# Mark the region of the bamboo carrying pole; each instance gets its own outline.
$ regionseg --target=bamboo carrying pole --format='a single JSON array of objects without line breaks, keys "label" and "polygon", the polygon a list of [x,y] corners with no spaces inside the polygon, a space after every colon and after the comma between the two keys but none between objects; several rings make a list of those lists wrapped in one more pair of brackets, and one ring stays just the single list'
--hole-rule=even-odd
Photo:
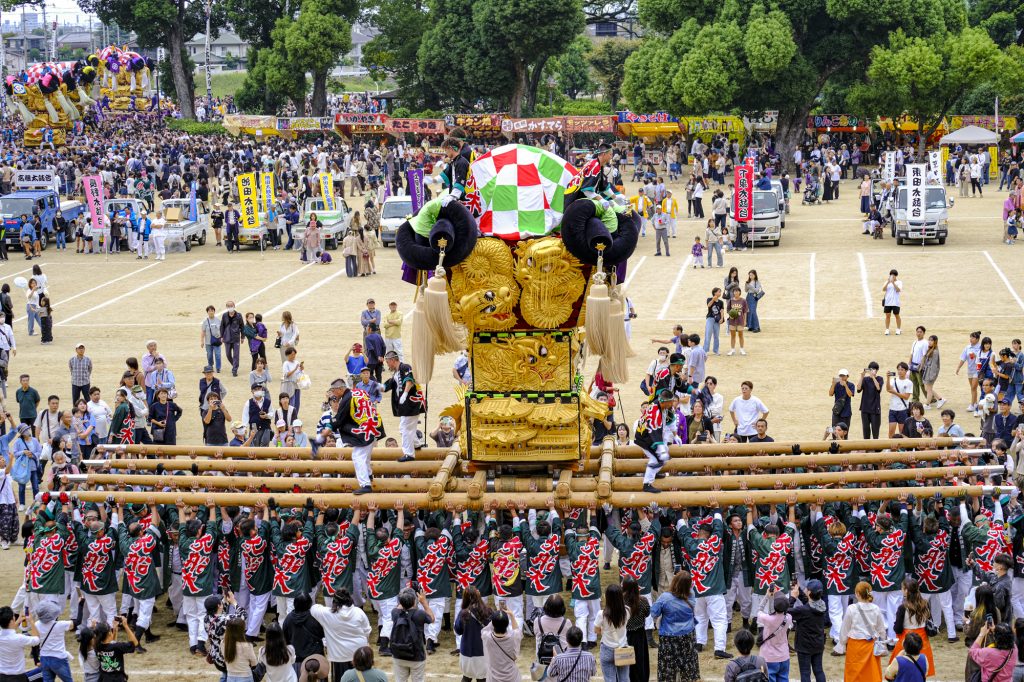
[{"label": "bamboo carrying pole", "polygon": [[[80,491],[75,494],[80,501],[102,503],[109,497],[122,504],[184,504],[188,505],[247,506],[265,502],[272,496],[280,507],[302,507],[310,497],[315,503],[337,508],[365,508],[370,501],[380,509],[391,509],[401,505],[406,509],[468,509],[477,510],[505,508],[542,509],[557,504],[554,496],[543,493],[486,493],[477,500],[464,493],[448,495],[442,500],[432,500],[427,493],[412,494],[375,493],[371,496],[357,496],[350,494],[310,494],[224,493],[105,491]],[[965,486],[927,487],[913,488],[859,489],[828,489],[785,491],[692,492],[640,493],[613,493],[607,502],[616,507],[642,507],[654,503],[669,507],[727,506],[744,504],[748,498],[758,504],[785,503],[790,500],[799,503],[813,503],[817,502],[897,499],[901,495],[957,497],[988,494],[1017,493],[1012,486]],[[568,500],[569,507],[590,508],[600,503],[594,495],[578,494]]]},{"label": "bamboo carrying pole", "polygon": [[[787,490],[799,487],[859,483],[874,485],[885,482],[915,480],[923,481],[951,477],[964,478],[974,475],[986,476],[1006,471],[1002,465],[867,471],[835,472],[818,472],[801,474],[737,476],[691,476],[669,477],[657,481],[657,485],[664,490],[702,491],[733,490]],[[233,477],[213,476],[130,475],[89,473],[67,475],[69,483],[112,487],[144,487],[199,491],[208,489],[256,492],[262,489],[275,492],[299,490],[305,493],[348,492],[360,487],[355,478]],[[540,477],[499,479],[501,485],[488,488],[474,480],[479,473],[471,480],[449,479],[446,492],[464,492],[477,499],[485,489],[500,493],[555,492],[558,498],[572,497],[569,493],[596,493],[597,499],[605,499],[613,492],[635,492],[642,488],[642,480],[637,477],[622,477],[608,482],[608,492],[602,492],[603,480],[599,477],[573,477],[564,495],[561,485],[553,486],[550,478]],[[376,483],[380,492],[397,493],[420,493],[430,491],[431,499],[439,499],[432,488],[437,478],[381,478]]]},{"label": "bamboo carrying pole", "polygon": [[[661,471],[668,473],[711,471],[749,471],[757,469],[782,469],[836,466],[850,467],[858,465],[890,465],[897,463],[912,465],[919,462],[947,459],[961,459],[972,456],[980,456],[991,451],[985,450],[941,450],[894,452],[800,455],[720,457],[701,459],[670,458]],[[638,460],[615,460],[615,474],[641,474],[646,468],[646,462]],[[583,473],[593,474],[598,472],[600,463],[593,461],[583,466]]]},{"label": "bamboo carrying pole", "polygon": [[[159,466],[168,471],[187,471],[194,467],[199,471],[207,472],[280,474],[285,473],[303,473],[316,475],[329,474],[341,474],[354,475],[354,464],[349,461],[261,461],[201,459],[194,460],[180,459],[114,459],[112,460],[83,460],[81,465],[92,468],[110,467],[114,469],[130,471],[156,470]],[[405,463],[391,462],[374,462],[372,466],[374,473],[378,475],[435,475],[443,463],[435,461],[414,461]]]},{"label": "bamboo carrying pole", "polygon": [[[836,449],[840,452],[866,452],[906,448],[931,449],[971,446],[983,443],[983,438],[958,438],[898,439],[827,441],[792,441],[765,443],[738,443],[670,446],[669,451],[673,457],[702,457],[724,455],[769,455],[826,453]],[[310,448],[290,447],[247,447],[140,444],[125,445],[117,444],[102,444],[97,446],[97,452],[121,455],[155,456],[165,458],[179,457],[235,459],[313,460],[313,454]],[[316,454],[316,460],[351,460],[351,448],[343,447],[319,448]],[[443,460],[452,449],[427,447],[416,451],[417,460]],[[373,456],[376,461],[396,460],[404,455],[400,448],[374,447]],[[646,457],[637,445],[615,446],[616,457],[624,459],[633,459]],[[591,447],[590,455],[597,458],[604,452],[604,444]]]}]

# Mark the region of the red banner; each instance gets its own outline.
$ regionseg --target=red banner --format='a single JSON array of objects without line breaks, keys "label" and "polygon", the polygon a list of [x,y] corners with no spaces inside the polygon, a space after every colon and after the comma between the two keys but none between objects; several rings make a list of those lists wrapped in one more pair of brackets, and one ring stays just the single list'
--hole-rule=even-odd
[{"label": "red banner", "polygon": [[753,220],[753,192],[754,168],[749,165],[739,165],[734,168],[734,180],[735,188],[733,210],[733,214],[737,222],[747,222]]},{"label": "red banner", "polygon": [[437,119],[389,118],[385,124],[385,131],[392,134],[399,134],[410,133],[423,135],[434,134],[444,134],[446,130],[445,120]]},{"label": "red banner", "polygon": [[556,117],[558,118],[536,118],[518,119],[506,118],[501,121],[501,131],[507,133],[551,133],[562,132],[564,129],[564,118]]},{"label": "red banner", "polygon": [[339,113],[335,115],[334,122],[336,126],[346,126],[350,125],[359,126],[383,126],[388,117],[384,114],[376,113]]},{"label": "red banner", "polygon": [[612,133],[616,132],[617,125],[614,117],[605,115],[607,116],[567,116],[565,119],[565,131],[571,133]]}]

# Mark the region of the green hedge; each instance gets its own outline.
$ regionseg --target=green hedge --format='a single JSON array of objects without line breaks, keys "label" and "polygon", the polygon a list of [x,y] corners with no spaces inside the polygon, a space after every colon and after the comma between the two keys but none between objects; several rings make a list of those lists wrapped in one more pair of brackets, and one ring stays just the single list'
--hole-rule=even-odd
[{"label": "green hedge", "polygon": [[183,131],[191,135],[221,135],[227,132],[221,123],[213,122],[202,122],[185,119],[172,119],[168,119],[168,128],[172,130]]}]

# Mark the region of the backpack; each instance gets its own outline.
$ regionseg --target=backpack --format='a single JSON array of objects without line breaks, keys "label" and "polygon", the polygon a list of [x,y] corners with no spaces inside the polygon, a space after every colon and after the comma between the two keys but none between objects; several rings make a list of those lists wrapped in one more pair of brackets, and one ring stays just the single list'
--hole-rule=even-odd
[{"label": "backpack", "polygon": [[768,675],[759,668],[755,657],[751,656],[745,663],[736,662],[741,669],[734,678],[735,682],[768,682]]},{"label": "backpack", "polygon": [[412,661],[416,659],[416,628],[408,610],[400,609],[393,623],[391,636],[389,643],[393,658],[401,660]]},{"label": "backpack", "polygon": [[556,654],[556,648],[561,649],[561,643],[560,636],[568,620],[564,618],[557,632],[553,632],[545,633],[541,627],[539,618],[536,625],[540,631],[541,637],[539,642],[537,654],[539,663],[548,665]]}]

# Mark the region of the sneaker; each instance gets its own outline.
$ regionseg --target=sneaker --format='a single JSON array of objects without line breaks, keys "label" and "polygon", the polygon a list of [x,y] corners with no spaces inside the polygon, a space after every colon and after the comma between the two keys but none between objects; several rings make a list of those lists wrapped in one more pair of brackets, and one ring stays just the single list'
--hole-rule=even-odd
[{"label": "sneaker", "polygon": [[731,659],[734,657],[733,654],[720,650],[716,650],[714,653],[714,658],[719,659]]},{"label": "sneaker", "polygon": [[884,335],[888,336],[889,334],[890,336],[890,331],[891,330],[887,329],[884,331]]},{"label": "sneaker", "polygon": [[415,460],[415,457],[412,455],[404,455],[398,459],[397,462],[401,463],[410,462]]},{"label": "sneaker", "polygon": [[662,491],[651,484],[643,484],[642,491],[647,493],[658,494],[662,492]]},{"label": "sneaker", "polygon": [[935,406],[937,410],[943,407],[946,402],[946,399],[942,398],[941,398],[936,402]]},{"label": "sneaker", "polygon": [[735,355],[735,349],[729,349],[731,350],[727,352],[727,356],[731,356]]},{"label": "sneaker", "polygon": [[353,491],[353,495],[362,495],[372,493],[372,486],[363,486]]},{"label": "sneaker", "polygon": [[895,335],[901,335],[901,329],[898,328],[895,332]]},{"label": "sneaker", "polygon": [[3,541],[4,542],[0,542],[0,549],[4,550],[8,550],[9,549],[10,543]]},{"label": "sneaker", "polygon": [[698,653],[702,653],[704,648],[703,644],[698,643],[694,645],[695,649]]},{"label": "sneaker", "polygon": [[740,355],[744,356],[748,355],[747,354],[745,350],[741,348],[739,351]]},{"label": "sneaker", "polygon": [[923,407],[925,410],[929,410],[932,409],[932,405],[930,404],[924,404]]}]

